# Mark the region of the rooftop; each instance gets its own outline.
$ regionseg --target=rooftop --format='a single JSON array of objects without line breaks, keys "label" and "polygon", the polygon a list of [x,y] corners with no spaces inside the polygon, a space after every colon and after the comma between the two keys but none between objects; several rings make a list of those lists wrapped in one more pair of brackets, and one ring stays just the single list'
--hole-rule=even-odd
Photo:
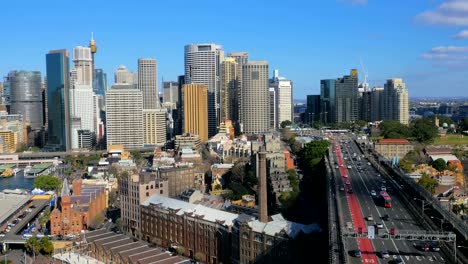
[{"label": "rooftop", "polygon": [[0,194],[0,224],[7,220],[17,209],[21,207],[29,201],[31,197],[26,195],[9,194],[1,193]]},{"label": "rooftop", "polygon": [[378,144],[403,144],[407,145],[412,144],[406,139],[380,139],[378,142]]}]

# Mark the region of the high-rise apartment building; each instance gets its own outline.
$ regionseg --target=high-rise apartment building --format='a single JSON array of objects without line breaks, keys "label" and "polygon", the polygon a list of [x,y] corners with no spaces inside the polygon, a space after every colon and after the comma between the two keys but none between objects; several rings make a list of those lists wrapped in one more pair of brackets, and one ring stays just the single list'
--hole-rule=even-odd
[{"label": "high-rise apartment building", "polygon": [[275,129],[280,127],[281,123],[286,120],[293,121],[293,96],[292,81],[288,80],[285,78],[279,76],[279,71],[275,69],[274,73],[274,77],[270,81],[270,87],[274,88],[276,95],[275,97],[276,119],[275,123],[276,125]]},{"label": "high-rise apartment building", "polygon": [[183,86],[182,96],[183,94],[183,117],[184,133],[187,133],[199,135],[201,141],[205,143],[208,139],[208,89],[206,85],[196,84],[187,84]]},{"label": "high-rise apartment building", "polygon": [[136,80],[134,80],[134,74],[127,69],[124,65],[122,65],[115,71],[114,76],[114,82],[119,84],[122,83],[129,84],[133,84],[138,81]]},{"label": "high-rise apartment building", "polygon": [[143,130],[143,96],[141,91],[133,88],[133,85],[127,84],[114,84],[111,89],[107,91],[106,98],[106,122],[107,148],[111,145],[123,145],[125,149],[142,148],[144,139]]},{"label": "high-rise apartment building", "polygon": [[11,91],[11,103],[10,114],[21,114],[26,122],[29,122],[32,130],[41,130],[43,123],[42,96],[41,89],[41,73],[37,71],[11,71],[8,75],[9,83]]},{"label": "high-rise apartment building", "polygon": [[88,85],[76,84],[74,86],[70,91],[70,114],[72,118],[76,118],[80,119],[80,124],[76,128],[71,130],[72,143],[73,142],[75,143],[70,146],[74,149],[78,148],[77,140],[78,134],[78,130],[87,130],[93,133],[95,132],[95,114],[94,93],[92,87]]},{"label": "high-rise apartment building", "polygon": [[359,119],[362,120],[369,122],[371,121],[371,114],[372,108],[371,104],[372,98],[372,91],[367,89],[364,90],[360,91],[359,92]]},{"label": "high-rise apartment building", "polygon": [[358,73],[356,69],[352,69],[350,75],[346,75],[341,78],[336,79],[335,84],[335,123],[352,122],[359,120],[358,105]]},{"label": "high-rise apartment building", "polygon": [[408,124],[409,120],[409,98],[408,91],[405,84],[401,78],[388,79],[385,85],[384,91],[383,93],[384,101],[383,120],[394,120],[398,121],[403,124]]},{"label": "high-rise apartment building", "polygon": [[143,109],[143,116],[144,138],[144,145],[159,146],[164,146],[166,142],[166,117],[167,113],[166,109]]},{"label": "high-rise apartment building", "polygon": [[326,124],[335,122],[335,85],[335,79],[326,79],[320,81],[320,107],[319,120]]},{"label": "high-rise apartment building", "polygon": [[237,98],[238,80],[237,72],[238,70],[237,64],[234,58],[228,57],[221,63],[221,70],[220,101],[220,108],[221,114],[220,118],[222,123],[226,120],[237,120],[237,116],[238,102]]},{"label": "high-rise apartment building", "polygon": [[69,90],[69,56],[67,50],[51,50],[46,56],[47,89],[48,107],[48,142],[50,146],[62,150],[69,150],[71,147],[70,135]]},{"label": "high-rise apartment building", "polygon": [[142,58],[138,60],[138,90],[142,91],[143,97],[143,109],[153,109],[160,108],[159,98],[157,84],[157,67],[156,60],[151,58]]},{"label": "high-rise apartment building", "polygon": [[244,133],[261,133],[269,130],[270,125],[269,118],[269,97],[268,74],[268,62],[264,61],[250,61],[242,66],[242,102],[240,110],[242,113],[242,117],[241,121]]},{"label": "high-rise apartment building", "polygon": [[208,90],[208,137],[214,136],[217,132],[217,127],[221,121],[220,118],[220,65],[224,58],[224,52],[222,46],[213,43],[209,44],[193,44],[185,46],[185,84],[202,84],[207,86]]},{"label": "high-rise apartment building", "polygon": [[372,122],[382,120],[383,115],[384,101],[384,88],[382,87],[376,87],[371,90],[371,103],[370,118]]}]

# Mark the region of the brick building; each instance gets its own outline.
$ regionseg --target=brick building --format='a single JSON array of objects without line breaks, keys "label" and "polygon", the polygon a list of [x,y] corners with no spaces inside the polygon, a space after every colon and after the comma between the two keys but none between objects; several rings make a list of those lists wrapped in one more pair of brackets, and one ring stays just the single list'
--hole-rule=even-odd
[{"label": "brick building", "polygon": [[157,194],[163,196],[168,196],[168,191],[169,185],[167,180],[161,179],[154,173],[142,173],[138,174],[133,174],[121,177],[118,179],[121,210],[121,214],[122,226],[125,231],[129,232],[135,236],[140,237],[138,232],[140,224],[140,204],[153,195]]},{"label": "brick building", "polygon": [[381,155],[387,159],[398,158],[402,158],[410,151],[414,149],[414,146],[406,139],[380,139],[375,145],[375,150]]},{"label": "brick building", "polygon": [[171,166],[162,166],[157,169],[158,178],[167,180],[169,185],[168,194],[169,197],[176,197],[183,192],[188,189],[195,187],[195,171],[193,165],[190,163],[177,163]]},{"label": "brick building", "polygon": [[51,234],[64,236],[69,235],[75,235],[80,234],[81,230],[85,230],[92,225],[96,217],[100,215],[103,216],[107,207],[107,200],[105,186],[98,186],[100,185],[91,186],[83,185],[81,179],[75,179],[72,184],[73,188],[72,193],[70,190],[67,179],[65,178],[63,185],[61,194],[57,201],[56,205],[57,205],[51,213]]}]

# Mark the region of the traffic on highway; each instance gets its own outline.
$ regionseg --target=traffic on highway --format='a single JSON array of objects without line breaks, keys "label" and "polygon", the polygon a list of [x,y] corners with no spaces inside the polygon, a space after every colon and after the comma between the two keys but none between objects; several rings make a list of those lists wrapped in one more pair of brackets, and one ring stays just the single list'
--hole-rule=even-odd
[{"label": "traffic on highway", "polygon": [[[344,233],[353,235],[344,237],[343,240],[348,256],[349,263],[448,263],[440,253],[440,246],[438,241],[427,241],[401,240],[391,239],[391,236],[403,231],[417,232],[425,229],[414,217],[405,205],[405,201],[400,199],[398,192],[402,190],[400,186],[391,179],[384,178],[371,164],[355,142],[347,135],[339,135],[334,138],[332,146],[333,154],[331,160],[334,171],[337,193],[336,198],[341,209],[340,216],[343,227]],[[383,234],[389,234],[386,239],[381,238]]]}]

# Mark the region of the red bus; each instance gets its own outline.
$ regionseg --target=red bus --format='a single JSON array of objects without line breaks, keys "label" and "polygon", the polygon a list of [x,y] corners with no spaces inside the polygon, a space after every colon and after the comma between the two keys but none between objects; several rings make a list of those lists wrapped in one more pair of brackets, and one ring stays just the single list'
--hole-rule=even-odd
[{"label": "red bus", "polygon": [[387,193],[386,191],[381,191],[380,194],[381,199],[384,205],[384,207],[389,208],[391,208],[391,198]]}]

